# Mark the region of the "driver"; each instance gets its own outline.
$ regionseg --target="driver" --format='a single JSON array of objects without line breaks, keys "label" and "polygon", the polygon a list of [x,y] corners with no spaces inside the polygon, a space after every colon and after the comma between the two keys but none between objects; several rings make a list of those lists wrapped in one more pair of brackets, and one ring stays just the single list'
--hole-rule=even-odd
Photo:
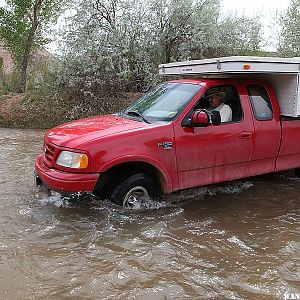
[{"label": "driver", "polygon": [[232,109],[228,105],[223,103],[223,101],[226,96],[225,92],[221,92],[220,90],[213,88],[208,91],[206,97],[208,99],[210,106],[211,107],[206,110],[210,112],[215,111],[219,111],[221,117],[221,121],[222,123],[227,122],[231,122],[232,120]]}]

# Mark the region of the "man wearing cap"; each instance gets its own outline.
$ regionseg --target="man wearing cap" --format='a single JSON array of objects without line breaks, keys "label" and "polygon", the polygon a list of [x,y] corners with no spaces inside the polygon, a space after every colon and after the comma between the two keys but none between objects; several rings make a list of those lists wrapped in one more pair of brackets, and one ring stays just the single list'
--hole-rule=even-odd
[{"label": "man wearing cap", "polygon": [[213,88],[207,92],[207,96],[210,106],[210,108],[206,109],[210,112],[215,111],[219,111],[220,113],[221,118],[221,122],[231,122],[232,120],[232,109],[228,105],[223,103],[223,99],[224,99],[226,95],[225,92],[220,91]]}]

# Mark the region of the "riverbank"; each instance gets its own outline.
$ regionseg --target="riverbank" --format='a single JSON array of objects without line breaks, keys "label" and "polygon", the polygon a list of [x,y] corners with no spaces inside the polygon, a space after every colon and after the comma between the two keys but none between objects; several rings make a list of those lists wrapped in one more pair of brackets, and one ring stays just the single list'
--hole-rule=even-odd
[{"label": "riverbank", "polygon": [[22,94],[18,93],[9,93],[0,96],[0,127],[15,128],[42,129],[50,128],[62,123],[77,119],[83,118],[95,115],[105,114],[120,111],[126,107],[140,96],[140,94],[134,93],[128,93],[118,97],[109,97],[98,99],[95,101],[87,101],[85,100],[73,102],[72,101],[66,102],[55,100],[46,100],[40,97],[26,93]]}]

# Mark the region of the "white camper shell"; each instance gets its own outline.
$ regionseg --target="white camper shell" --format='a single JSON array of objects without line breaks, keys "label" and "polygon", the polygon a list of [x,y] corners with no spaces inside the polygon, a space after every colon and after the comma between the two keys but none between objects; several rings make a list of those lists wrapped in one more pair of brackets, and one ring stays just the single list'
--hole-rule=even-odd
[{"label": "white camper shell", "polygon": [[280,107],[282,116],[293,117],[300,117],[300,93],[299,89],[300,63],[300,58],[287,58],[265,57],[234,56],[230,57],[225,57],[209,59],[180,62],[159,65],[159,75],[196,75],[200,77],[219,78],[252,78],[265,80],[271,83],[276,94]]}]

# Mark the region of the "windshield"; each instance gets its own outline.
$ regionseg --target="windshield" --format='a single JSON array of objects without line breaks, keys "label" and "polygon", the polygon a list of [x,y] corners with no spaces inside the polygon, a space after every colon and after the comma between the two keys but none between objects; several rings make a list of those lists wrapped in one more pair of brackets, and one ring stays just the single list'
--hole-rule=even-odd
[{"label": "windshield", "polygon": [[175,118],[178,113],[182,110],[195,95],[201,89],[202,85],[189,83],[167,82],[159,85],[152,89],[144,95],[127,109],[123,112],[128,116],[139,115],[146,120],[150,122],[161,121],[169,121]]}]

